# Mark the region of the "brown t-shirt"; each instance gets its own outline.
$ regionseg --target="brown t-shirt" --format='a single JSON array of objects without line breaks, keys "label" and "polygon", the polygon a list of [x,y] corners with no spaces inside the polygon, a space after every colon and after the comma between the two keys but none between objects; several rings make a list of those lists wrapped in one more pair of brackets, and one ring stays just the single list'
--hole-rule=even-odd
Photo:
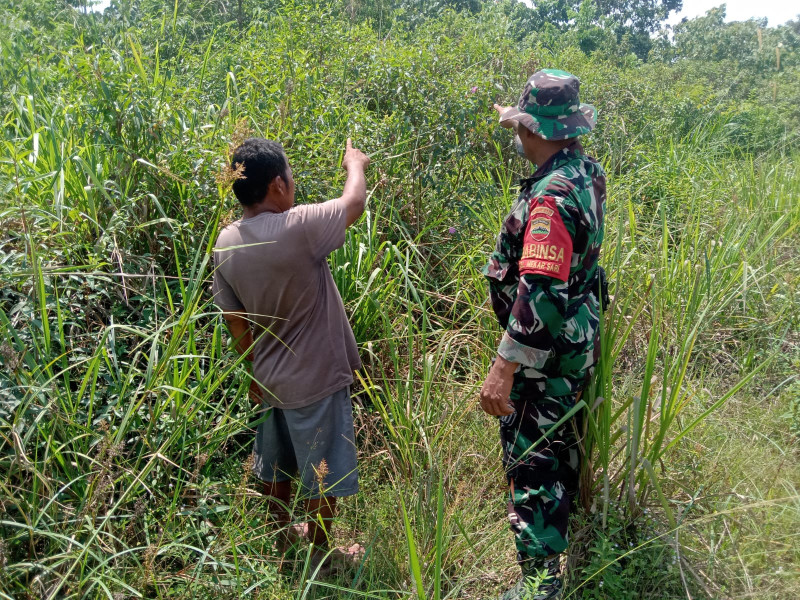
[{"label": "brown t-shirt", "polygon": [[284,213],[264,213],[232,223],[221,232],[215,245],[213,290],[215,303],[225,312],[245,312],[254,323],[254,377],[268,389],[264,397],[271,405],[282,408],[298,408],[307,406],[353,383],[353,371],[361,366],[355,339],[326,259],[331,252],[345,244],[346,212],[342,202],[333,200],[318,204],[296,206]]}]

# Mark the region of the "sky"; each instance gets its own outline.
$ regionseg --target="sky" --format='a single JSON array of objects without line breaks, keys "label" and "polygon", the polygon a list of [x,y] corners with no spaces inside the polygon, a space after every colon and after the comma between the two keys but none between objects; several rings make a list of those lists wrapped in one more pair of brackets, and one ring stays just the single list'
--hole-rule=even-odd
[{"label": "sky", "polygon": [[[756,3],[752,0],[727,0],[726,21],[745,20],[755,17],[768,17],[768,26],[775,26],[797,18],[800,11],[800,5],[794,0],[760,0]],[[692,18],[703,15],[710,9],[723,3],[722,0],[683,0],[684,9],[679,13],[671,15],[668,21],[671,25],[677,23],[684,17]],[[94,10],[102,10],[110,4],[110,0],[101,0],[94,5]]]},{"label": "sky", "polygon": [[671,15],[668,21],[671,25],[677,23],[684,17],[692,18],[703,15],[710,9],[720,5],[724,2],[726,6],[726,21],[740,21],[755,18],[767,17],[769,26],[776,26],[797,18],[800,11],[800,4],[792,0],[760,0],[756,3],[752,0],[707,0],[683,0],[683,9],[680,13]]},{"label": "sky", "polygon": [[94,0],[94,3],[90,10],[101,12],[110,5],[110,0],[99,0],[101,1]]}]

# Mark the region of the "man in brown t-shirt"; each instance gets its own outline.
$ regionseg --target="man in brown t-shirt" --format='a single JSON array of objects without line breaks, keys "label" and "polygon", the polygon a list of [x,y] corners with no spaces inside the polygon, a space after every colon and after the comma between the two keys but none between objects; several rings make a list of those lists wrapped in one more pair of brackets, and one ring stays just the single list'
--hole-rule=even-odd
[{"label": "man in brown t-shirt", "polygon": [[[234,151],[231,167],[242,175],[234,181],[233,190],[243,209],[242,218],[222,230],[214,247],[214,300],[223,312],[238,351],[252,360],[251,398],[265,405],[265,417],[258,427],[254,451],[254,472],[261,481],[287,542],[304,533],[315,546],[315,562],[324,560],[337,498],[357,493],[358,489],[352,410],[349,391],[354,371],[361,365],[354,336],[327,262],[327,255],[344,244],[346,228],[362,214],[366,198],[365,170],[370,159],[348,141],[342,167],[348,172],[343,194],[338,198],[317,204],[295,206],[293,173],[280,143],[251,137]],[[291,481],[297,476],[299,497],[306,499],[309,516],[308,530],[288,527]],[[347,550],[335,549],[323,567],[359,556],[362,549],[356,544]]]}]

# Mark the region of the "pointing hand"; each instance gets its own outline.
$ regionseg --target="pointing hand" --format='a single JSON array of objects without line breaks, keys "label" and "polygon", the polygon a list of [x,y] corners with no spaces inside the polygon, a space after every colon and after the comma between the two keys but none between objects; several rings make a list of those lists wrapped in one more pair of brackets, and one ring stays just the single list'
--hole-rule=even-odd
[{"label": "pointing hand", "polygon": [[[513,107],[507,106],[502,106],[496,103],[492,106],[498,113],[501,116],[507,111]],[[501,126],[505,128],[512,128],[517,121],[509,121],[501,124]]]},{"label": "pointing hand", "polygon": [[346,151],[342,161],[342,168],[348,170],[351,168],[359,168],[362,170],[366,170],[370,162],[370,158],[360,150],[356,148],[353,148],[351,138],[347,138]]}]

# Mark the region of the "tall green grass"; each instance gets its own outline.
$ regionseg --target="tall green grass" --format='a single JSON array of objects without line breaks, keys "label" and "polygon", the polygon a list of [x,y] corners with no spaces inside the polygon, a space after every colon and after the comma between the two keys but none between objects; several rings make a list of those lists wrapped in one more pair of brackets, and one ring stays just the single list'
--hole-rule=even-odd
[{"label": "tall green grass", "polygon": [[[614,488],[627,495],[631,510],[644,503],[654,481],[653,466],[709,414],[719,408],[769,366],[781,350],[792,325],[793,307],[786,303],[765,314],[779,274],[786,266],[775,262],[775,249],[797,236],[797,207],[785,211],[785,185],[751,178],[752,172],[739,173],[725,218],[709,213],[715,195],[720,194],[718,159],[698,165],[696,159],[686,159],[683,165],[695,167],[690,198],[666,198],[655,204],[650,214],[637,216],[637,208],[630,196],[617,211],[616,242],[605,260],[618,292],[604,319],[601,344],[604,351],[595,387],[586,399],[597,409],[589,413],[587,432],[588,473],[602,472],[602,496],[607,506]],[[698,389],[721,358],[715,355],[714,336],[731,323],[761,314],[766,318],[757,327],[770,332],[768,343],[748,348],[739,364],[734,364],[724,389],[714,397],[703,412],[684,423],[679,417],[690,404],[698,400]],[[637,328],[642,328],[646,350],[634,372],[636,377],[619,385],[614,372]],[[776,182],[797,181],[792,163],[784,159],[773,167]],[[633,293],[620,294],[621,286],[636,282]],[[668,201],[674,202],[675,219],[668,219]],[[614,455],[617,440],[625,442],[622,454]],[[735,335],[742,336],[744,328],[736,322]],[[649,257],[645,264],[636,255]],[[701,182],[706,177],[706,191]]]}]

